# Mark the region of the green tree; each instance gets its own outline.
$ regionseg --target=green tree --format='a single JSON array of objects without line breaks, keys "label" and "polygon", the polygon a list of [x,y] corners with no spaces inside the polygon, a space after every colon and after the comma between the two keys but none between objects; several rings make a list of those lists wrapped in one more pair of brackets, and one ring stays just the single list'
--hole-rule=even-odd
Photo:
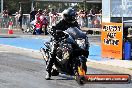
[{"label": "green tree", "polygon": [[65,3],[51,2],[42,2],[38,1],[34,3],[36,4],[35,5],[36,9],[40,9],[38,8],[43,9],[48,9],[50,11],[53,9],[57,11],[61,12],[65,9],[69,7],[70,7],[70,3]]},{"label": "green tree", "polygon": [[19,11],[20,7],[20,1],[21,3],[23,13],[27,13],[30,12],[31,5],[31,1],[29,0],[4,0],[4,9],[8,9],[9,12],[13,14],[14,13],[17,11]]},{"label": "green tree", "polygon": [[[24,13],[29,13],[31,10],[31,4],[32,0],[4,0],[4,9],[8,9],[10,13],[16,13],[14,12],[19,11],[20,7],[20,3],[21,1],[22,11]],[[35,0],[34,5],[36,8],[36,9],[40,9],[38,8],[43,9],[48,9],[50,12],[53,8],[54,9],[57,11],[61,12],[65,9],[66,9],[71,6],[71,3],[66,3],[62,2],[64,3],[52,2],[48,2],[50,1],[44,2],[40,1],[36,1]],[[88,12],[91,8],[95,8],[93,9],[98,10],[102,8],[101,3],[93,4],[95,3],[86,3],[86,9]],[[77,10],[84,9],[84,3],[78,3],[73,7]]]},{"label": "green tree", "polygon": [[[102,4],[100,3],[86,3],[86,11],[90,11],[91,8],[97,11],[95,12],[97,12],[102,8]],[[78,4],[74,7],[78,10],[83,9],[84,11],[84,3],[76,3]]]}]

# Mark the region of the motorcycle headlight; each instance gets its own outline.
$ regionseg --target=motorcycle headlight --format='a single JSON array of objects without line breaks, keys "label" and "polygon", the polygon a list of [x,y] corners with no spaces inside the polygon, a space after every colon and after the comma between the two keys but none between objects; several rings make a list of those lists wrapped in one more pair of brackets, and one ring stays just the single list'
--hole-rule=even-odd
[{"label": "motorcycle headlight", "polygon": [[77,39],[76,41],[79,46],[79,47],[84,48],[86,47],[85,39]]}]

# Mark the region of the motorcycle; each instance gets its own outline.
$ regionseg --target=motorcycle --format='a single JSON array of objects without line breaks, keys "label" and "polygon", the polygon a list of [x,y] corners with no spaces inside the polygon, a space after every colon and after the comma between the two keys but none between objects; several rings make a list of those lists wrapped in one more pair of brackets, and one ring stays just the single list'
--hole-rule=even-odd
[{"label": "motorcycle", "polygon": [[23,32],[28,33],[33,33],[34,31],[34,23],[35,21],[36,20],[32,21],[31,22],[27,24],[27,27],[25,31]]},{"label": "motorcycle", "polygon": [[39,34],[43,33],[45,35],[49,34],[47,32],[47,27],[49,23],[47,19],[48,18],[46,18],[42,16],[39,17],[40,19],[36,21],[34,30],[33,34]]},{"label": "motorcycle", "polygon": [[85,79],[84,75],[85,77],[87,70],[87,66],[86,64],[89,53],[89,45],[88,38],[85,33],[82,32],[82,31],[75,27],[76,28],[68,28],[67,30],[63,31],[57,31],[54,33],[48,32],[54,37],[52,38],[51,38],[50,42],[48,42],[44,43],[44,44],[46,48],[41,48],[41,52],[43,52],[43,57],[47,64],[48,59],[50,58],[50,54],[52,50],[53,45],[56,44],[57,44],[56,56],[56,60],[53,67],[52,74],[52,75],[56,74],[56,71],[60,72],[58,73],[63,73],[67,75],[75,76],[76,81],[80,84],[84,84],[86,79]]},{"label": "motorcycle", "polygon": [[25,31],[23,32],[29,33],[33,33],[34,29],[34,25],[29,25]]}]

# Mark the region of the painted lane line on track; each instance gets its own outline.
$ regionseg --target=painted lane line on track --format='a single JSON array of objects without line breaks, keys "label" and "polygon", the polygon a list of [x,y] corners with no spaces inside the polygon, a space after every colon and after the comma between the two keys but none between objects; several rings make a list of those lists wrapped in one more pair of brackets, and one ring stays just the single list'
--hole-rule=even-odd
[{"label": "painted lane line on track", "polygon": [[[0,46],[4,46],[14,48],[24,50],[35,52],[41,52],[38,50],[30,49],[21,47],[15,46],[10,45],[0,44]],[[1,50],[1,52],[2,52],[2,51]]]}]

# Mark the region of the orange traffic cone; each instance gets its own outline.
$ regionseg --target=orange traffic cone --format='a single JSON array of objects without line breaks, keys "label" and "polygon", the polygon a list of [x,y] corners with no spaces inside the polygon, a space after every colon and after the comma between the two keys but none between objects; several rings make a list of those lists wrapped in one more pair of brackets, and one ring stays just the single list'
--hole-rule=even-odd
[{"label": "orange traffic cone", "polygon": [[13,30],[8,30],[8,34],[13,34]]},{"label": "orange traffic cone", "polygon": [[13,22],[9,22],[9,27],[8,34],[13,34],[13,32],[12,28]]}]

